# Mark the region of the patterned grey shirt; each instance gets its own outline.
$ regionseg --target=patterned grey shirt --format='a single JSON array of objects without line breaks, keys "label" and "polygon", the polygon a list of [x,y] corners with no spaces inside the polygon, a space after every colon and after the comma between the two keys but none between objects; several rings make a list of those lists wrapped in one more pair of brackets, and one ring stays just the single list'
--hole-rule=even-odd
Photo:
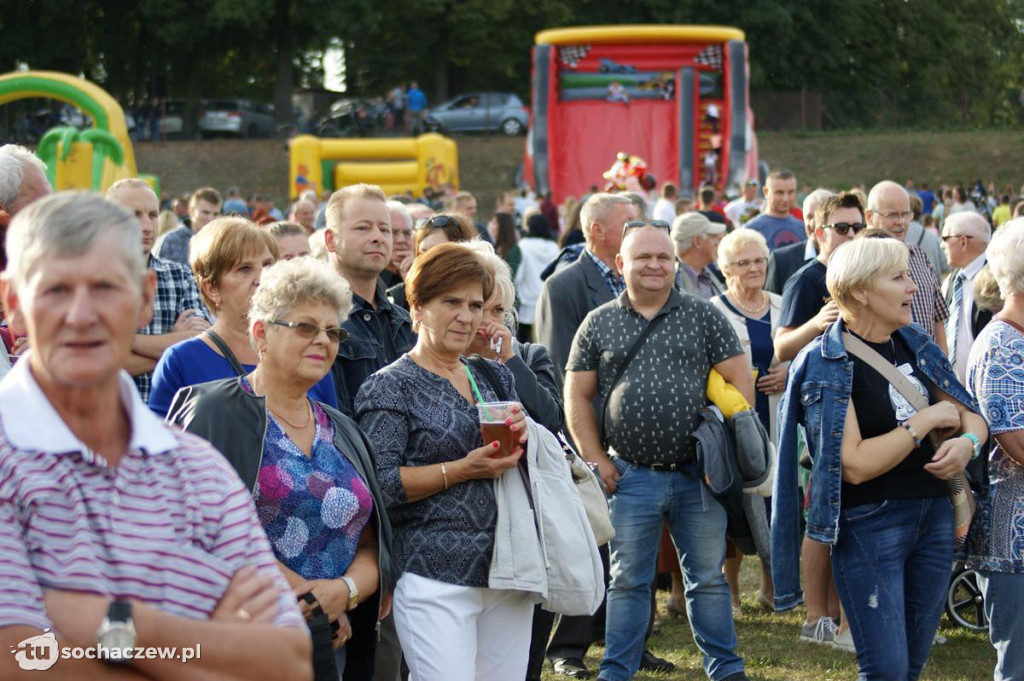
[{"label": "patterned grey shirt", "polygon": [[[420,367],[406,354],[368,378],[359,389],[355,402],[356,420],[372,445],[380,484],[394,532],[393,549],[395,578],[407,571],[437,581],[471,587],[487,587],[497,514],[497,507],[492,480],[469,480],[414,503],[408,501],[400,475],[401,466],[423,466],[462,459],[468,451],[483,446],[476,405],[467,402],[449,381]],[[502,380],[503,397],[495,394],[487,379],[473,371],[475,380],[486,401],[516,399],[512,374],[502,363],[490,363]]]},{"label": "patterned grey shirt", "polygon": [[186,225],[182,225],[161,236],[154,245],[153,254],[163,259],[172,261],[188,267],[189,244],[194,232]]},{"label": "patterned grey shirt", "polygon": [[624,459],[642,464],[673,463],[689,460],[696,454],[692,433],[698,422],[698,411],[707,405],[706,390],[707,378],[712,366],[743,352],[733,328],[724,315],[706,300],[673,290],[658,316],[669,315],[646,340],[613,390],[610,384],[631,346],[650,322],[631,307],[626,293],[590,312],[577,331],[567,365],[567,371],[598,371],[598,396],[609,401],[604,431],[609,445]]}]

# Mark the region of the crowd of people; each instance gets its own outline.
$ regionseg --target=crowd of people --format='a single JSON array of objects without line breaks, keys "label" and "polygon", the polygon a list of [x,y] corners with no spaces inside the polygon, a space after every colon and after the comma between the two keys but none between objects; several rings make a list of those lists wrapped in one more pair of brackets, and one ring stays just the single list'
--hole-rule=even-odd
[{"label": "crowd of people", "polygon": [[[208,186],[164,203],[144,180],[126,178],[95,194],[52,192],[42,163],[22,147],[0,146],[0,213],[4,222],[0,372],[0,636],[12,648],[48,629],[60,645],[114,649],[205,644],[194,674],[246,679],[538,680],[547,659],[558,676],[591,678],[586,651],[598,640],[606,647],[595,678],[625,681],[641,670],[672,671],[647,645],[661,617],[653,594],[661,572],[671,576],[667,616],[686,617],[711,681],[747,680],[734,620],[743,613],[738,574],[744,554],[759,559],[758,606],[780,612],[805,607],[797,639],[856,653],[860,679],[918,679],[934,644],[955,555],[979,571],[999,679],[1024,678],[1024,631],[1017,615],[1022,600],[1024,459],[1024,223],[1020,199],[979,186],[929,189],[885,180],[868,189],[802,189],[785,169],[743,183],[730,202],[703,186],[693,201],[667,182],[657,195],[593,192],[560,205],[526,191],[504,192],[486,223],[472,193],[450,189],[421,201],[364,184],[297,197],[287,211]],[[709,483],[707,442],[697,434],[708,419],[740,422],[735,412],[749,412],[772,466],[736,509]],[[547,471],[563,468],[579,455],[604,489],[614,538],[599,548],[589,524],[573,525],[577,495],[556,493]],[[180,661],[63,659],[77,678],[183,678]],[[480,417],[499,405],[509,441],[483,436]],[[575,539],[589,540],[598,574],[587,577],[583,558],[558,551]],[[602,593],[603,604],[565,586],[566,571]],[[967,494],[978,501],[973,524],[960,513]],[[5,678],[22,660],[0,662]]]}]

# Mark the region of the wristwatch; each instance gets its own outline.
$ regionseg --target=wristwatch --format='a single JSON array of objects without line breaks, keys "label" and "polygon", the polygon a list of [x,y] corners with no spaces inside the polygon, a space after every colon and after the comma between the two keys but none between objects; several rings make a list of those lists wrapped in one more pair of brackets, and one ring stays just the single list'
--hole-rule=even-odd
[{"label": "wristwatch", "polygon": [[[131,653],[135,646],[137,636],[132,614],[131,602],[126,599],[115,599],[110,605],[107,616],[101,623],[96,633],[97,645],[107,649],[107,654],[99,656],[102,661],[112,664],[128,664],[131,660]],[[109,654],[112,649],[119,649],[119,653]]]},{"label": "wristwatch", "polygon": [[968,432],[965,432],[960,436],[967,439],[972,443],[973,448],[972,461],[978,458],[982,449],[982,444],[979,438],[973,434]]},{"label": "wristwatch", "polygon": [[346,611],[352,611],[358,606],[360,593],[354,581],[349,576],[342,576],[340,579],[347,584],[349,592],[349,596],[347,604]]}]

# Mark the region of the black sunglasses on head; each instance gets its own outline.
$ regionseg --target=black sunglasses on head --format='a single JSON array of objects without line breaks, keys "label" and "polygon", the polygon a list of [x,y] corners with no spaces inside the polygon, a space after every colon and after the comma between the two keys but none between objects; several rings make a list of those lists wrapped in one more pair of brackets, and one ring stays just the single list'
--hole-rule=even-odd
[{"label": "black sunglasses on head", "polygon": [[659,220],[637,220],[633,221],[628,221],[624,223],[623,232],[624,237],[630,230],[650,226],[667,231],[671,231],[671,226],[667,221]]},{"label": "black sunglasses on head", "polygon": [[419,229],[428,226],[443,228],[447,226],[457,224],[457,220],[447,215],[437,215],[427,218],[422,218],[416,222],[416,229]]},{"label": "black sunglasses on head", "polygon": [[825,229],[832,229],[841,235],[847,235],[852,230],[855,235],[858,234],[866,228],[866,224],[862,222],[852,223],[841,223],[826,224],[822,227]]}]

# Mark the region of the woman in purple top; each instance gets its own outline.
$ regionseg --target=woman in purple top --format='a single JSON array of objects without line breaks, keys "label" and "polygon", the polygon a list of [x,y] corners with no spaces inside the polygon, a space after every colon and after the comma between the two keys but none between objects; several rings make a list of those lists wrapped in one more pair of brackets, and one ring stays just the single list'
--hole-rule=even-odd
[{"label": "woman in purple top", "polygon": [[[259,284],[262,270],[275,262],[279,256],[279,247],[274,236],[244,218],[224,217],[210,222],[191,240],[189,262],[194,273],[204,302],[217,318],[211,329],[200,335],[180,342],[168,348],[154,369],[149,408],[162,417],[166,416],[172,399],[180,388],[251,372],[257,363],[257,353],[249,338],[248,315],[251,298]],[[337,396],[330,372],[310,389],[311,398],[337,408]],[[240,365],[241,371],[233,366],[232,358]]]}]

